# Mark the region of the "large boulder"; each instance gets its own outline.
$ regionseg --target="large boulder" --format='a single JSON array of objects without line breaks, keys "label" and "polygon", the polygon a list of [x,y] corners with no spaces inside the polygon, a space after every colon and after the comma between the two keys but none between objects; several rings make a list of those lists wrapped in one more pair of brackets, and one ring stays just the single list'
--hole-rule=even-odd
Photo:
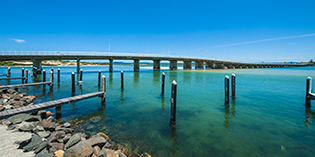
[{"label": "large boulder", "polygon": [[92,144],[92,147],[97,146],[99,146],[101,148],[105,145],[106,141],[105,138],[104,138],[99,135],[96,135],[92,136],[89,140],[88,138],[88,143],[89,141],[91,146]]},{"label": "large boulder", "polygon": [[84,140],[80,142],[74,146],[66,150],[64,154],[64,157],[91,157],[93,154],[93,149],[89,142],[86,140]]},{"label": "large boulder", "polygon": [[35,148],[42,142],[42,138],[39,136],[35,134],[33,136],[32,134],[31,142],[27,144],[27,145],[23,147],[23,151],[26,152],[33,150],[35,149],[33,148]]},{"label": "large boulder", "polygon": [[39,121],[42,119],[38,116],[34,116],[27,114],[26,114],[23,113],[19,114],[12,116],[7,119],[8,120],[13,124],[17,124],[23,122],[21,121],[31,122],[35,121]]},{"label": "large boulder", "polygon": [[81,141],[81,136],[77,133],[78,134],[74,134],[65,145],[65,150],[76,144]]},{"label": "large boulder", "polygon": [[44,119],[44,120],[41,121],[39,125],[44,127],[44,129],[53,132],[51,131],[55,131],[56,125],[55,123],[48,121]]}]

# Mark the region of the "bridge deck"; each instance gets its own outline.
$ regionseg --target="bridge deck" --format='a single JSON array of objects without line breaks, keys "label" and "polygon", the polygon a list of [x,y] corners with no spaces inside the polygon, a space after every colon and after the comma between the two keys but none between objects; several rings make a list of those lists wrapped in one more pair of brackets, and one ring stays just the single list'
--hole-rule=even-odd
[{"label": "bridge deck", "polygon": [[0,78],[0,80],[4,80],[17,79],[26,79],[26,77],[10,77],[8,78]]},{"label": "bridge deck", "polygon": [[27,113],[36,111],[50,108],[64,105],[65,104],[81,100],[90,98],[92,97],[101,96],[105,93],[101,92],[96,92],[94,93],[93,93],[82,95],[67,98],[51,101],[42,103],[30,106],[22,107],[14,109],[7,110],[0,112],[0,118],[4,118],[5,117],[10,116],[21,113]]},{"label": "bridge deck", "polygon": [[33,86],[44,85],[48,84],[46,85],[50,85],[53,83],[49,82],[41,82],[39,83],[34,83],[24,84],[12,85],[0,86],[0,89],[7,88],[24,87],[27,86]]}]

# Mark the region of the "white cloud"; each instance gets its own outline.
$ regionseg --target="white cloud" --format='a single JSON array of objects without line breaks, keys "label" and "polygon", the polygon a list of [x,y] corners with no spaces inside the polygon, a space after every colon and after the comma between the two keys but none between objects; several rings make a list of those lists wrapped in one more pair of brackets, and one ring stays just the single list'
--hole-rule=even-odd
[{"label": "white cloud", "polygon": [[27,42],[23,39],[11,39],[14,41],[18,43],[24,43]]},{"label": "white cloud", "polygon": [[233,46],[242,45],[255,43],[262,42],[270,41],[281,40],[287,39],[300,38],[306,37],[315,36],[315,32],[314,34],[307,34],[303,35],[291,36],[276,38],[267,39],[252,41],[245,42],[239,43],[237,43],[225,45],[215,46],[218,47],[226,47]]}]

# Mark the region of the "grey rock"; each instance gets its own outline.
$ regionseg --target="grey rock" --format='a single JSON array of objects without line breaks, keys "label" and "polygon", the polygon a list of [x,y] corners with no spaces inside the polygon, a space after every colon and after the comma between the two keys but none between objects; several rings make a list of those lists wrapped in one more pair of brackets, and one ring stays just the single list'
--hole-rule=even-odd
[{"label": "grey rock", "polygon": [[99,154],[98,153],[97,157],[107,157],[107,152],[111,149],[106,148],[103,148]]},{"label": "grey rock", "polygon": [[87,140],[84,140],[74,146],[70,148],[65,150],[64,155],[65,157],[70,156],[80,156],[91,157],[93,154],[93,149]]},{"label": "grey rock", "polygon": [[50,132],[48,131],[40,131],[35,134],[39,135],[41,137],[46,138],[50,136]]},{"label": "grey rock", "polygon": [[48,150],[44,149],[43,150],[34,156],[35,157],[54,157],[54,155],[53,154],[48,152]]},{"label": "grey rock", "polygon": [[5,105],[4,108],[5,106],[5,110],[12,109],[13,109],[13,106],[11,105]]},{"label": "grey rock", "polygon": [[5,103],[9,100],[7,99],[3,99],[3,101],[1,102]]},{"label": "grey rock", "polygon": [[30,115],[26,114],[22,114],[24,113],[16,115],[15,115],[8,118],[7,120],[9,120],[12,124],[16,124],[21,123],[21,122],[26,120],[27,119],[31,117]]},{"label": "grey rock", "polygon": [[19,130],[20,131],[29,132],[33,130],[34,128],[34,127],[33,123],[29,122],[24,122],[24,120],[21,124],[17,124],[20,125]]},{"label": "grey rock", "polygon": [[35,148],[42,142],[42,138],[39,136],[35,134],[33,136],[32,134],[31,142],[23,148],[23,151],[26,152],[33,150],[35,149],[33,148]]},{"label": "grey rock", "polygon": [[28,99],[26,101],[27,104],[32,103],[32,100]]},{"label": "grey rock", "polygon": [[47,147],[47,142],[46,141],[42,141],[39,145],[37,145],[35,150],[34,151],[35,154],[37,154],[43,150],[43,149]]},{"label": "grey rock", "polygon": [[101,148],[105,145],[106,141],[104,138],[99,135],[96,135],[92,136],[89,140],[88,138],[88,143],[89,141],[91,146],[92,144],[92,147],[96,146],[96,145],[100,147]]},{"label": "grey rock", "polygon": [[61,131],[55,131],[54,133],[53,131],[48,139],[48,141],[49,143],[54,142],[58,142],[59,139],[63,139],[66,135],[65,132]]},{"label": "grey rock", "polygon": [[55,122],[55,118],[53,116],[49,116],[46,120],[51,122]]},{"label": "grey rock", "polygon": [[38,125],[39,126],[36,126],[33,130],[35,133],[45,131],[45,130],[42,126]]},{"label": "grey rock", "polygon": [[26,102],[27,99],[25,98],[21,98],[20,101]]},{"label": "grey rock", "polygon": [[61,125],[64,127],[68,128],[72,125],[71,124],[67,122]]},{"label": "grey rock", "polygon": [[76,144],[81,141],[81,136],[77,133],[78,134],[74,134],[65,145],[65,150]]},{"label": "grey rock", "polygon": [[74,129],[70,128],[66,128],[58,126],[57,128],[56,126],[56,131],[64,131],[66,133],[70,133],[74,132]]}]

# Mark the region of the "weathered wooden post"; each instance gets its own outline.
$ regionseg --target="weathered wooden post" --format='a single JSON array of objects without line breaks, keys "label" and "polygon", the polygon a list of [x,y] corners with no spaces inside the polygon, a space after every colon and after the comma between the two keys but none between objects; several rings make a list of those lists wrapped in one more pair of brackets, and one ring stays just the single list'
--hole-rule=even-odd
[{"label": "weathered wooden post", "polygon": [[123,78],[123,71],[121,71],[121,89],[123,90],[124,89]]},{"label": "weathered wooden post", "polygon": [[227,106],[229,103],[229,76],[225,76],[225,102]]},{"label": "weathered wooden post", "polygon": [[53,71],[51,71],[50,74],[50,89],[52,92],[53,88]]},{"label": "weathered wooden post", "polygon": [[[53,72],[54,75],[54,67],[53,69],[52,67],[51,72]],[[52,82],[54,79],[53,74],[52,76]]]},{"label": "weathered wooden post", "polygon": [[24,68],[22,68],[22,73],[21,74],[23,78],[24,76]]},{"label": "weathered wooden post", "polygon": [[75,95],[75,75],[73,71],[71,74],[72,82],[71,80],[72,86],[72,95]]},{"label": "weathered wooden post", "polygon": [[98,87],[100,87],[101,74],[101,70],[99,70],[98,73]]},{"label": "weathered wooden post", "polygon": [[106,79],[104,75],[102,77],[102,90],[103,94],[102,98],[102,102],[105,102],[106,96]]},{"label": "weathered wooden post", "polygon": [[8,67],[7,72],[7,78],[10,78],[11,74],[10,76],[11,70],[10,72],[10,67]]},{"label": "weathered wooden post", "polygon": [[[21,73],[22,77],[26,76],[24,74],[24,68],[22,68],[22,72]],[[24,79],[22,79],[22,84],[24,84]]]},{"label": "weathered wooden post", "polygon": [[47,71],[43,70],[43,82],[46,82],[46,72]]},{"label": "weathered wooden post", "polygon": [[59,120],[61,119],[61,104],[60,106],[56,106],[56,119]]},{"label": "weathered wooden post", "polygon": [[306,84],[306,93],[305,106],[310,107],[311,105],[311,101],[310,94],[312,91],[312,78],[311,77],[307,77]]},{"label": "weathered wooden post", "polygon": [[175,126],[176,122],[176,108],[177,92],[177,84],[175,80],[172,83],[171,99],[171,120],[170,118],[171,124],[174,124]]},{"label": "weathered wooden post", "polygon": [[80,73],[80,81],[82,81],[83,70],[81,68]]},{"label": "weathered wooden post", "polygon": [[162,76],[162,89],[161,94],[164,95],[164,91],[165,83],[165,73],[163,71]]},{"label": "weathered wooden post", "polygon": [[25,74],[25,82],[27,85],[28,81],[28,69],[26,69]]},{"label": "weathered wooden post", "polygon": [[232,98],[235,98],[235,74],[232,74],[231,82],[232,86]]},{"label": "weathered wooden post", "polygon": [[58,67],[58,71],[57,76],[58,74],[57,79],[58,77],[58,82],[60,82],[60,69]]}]

